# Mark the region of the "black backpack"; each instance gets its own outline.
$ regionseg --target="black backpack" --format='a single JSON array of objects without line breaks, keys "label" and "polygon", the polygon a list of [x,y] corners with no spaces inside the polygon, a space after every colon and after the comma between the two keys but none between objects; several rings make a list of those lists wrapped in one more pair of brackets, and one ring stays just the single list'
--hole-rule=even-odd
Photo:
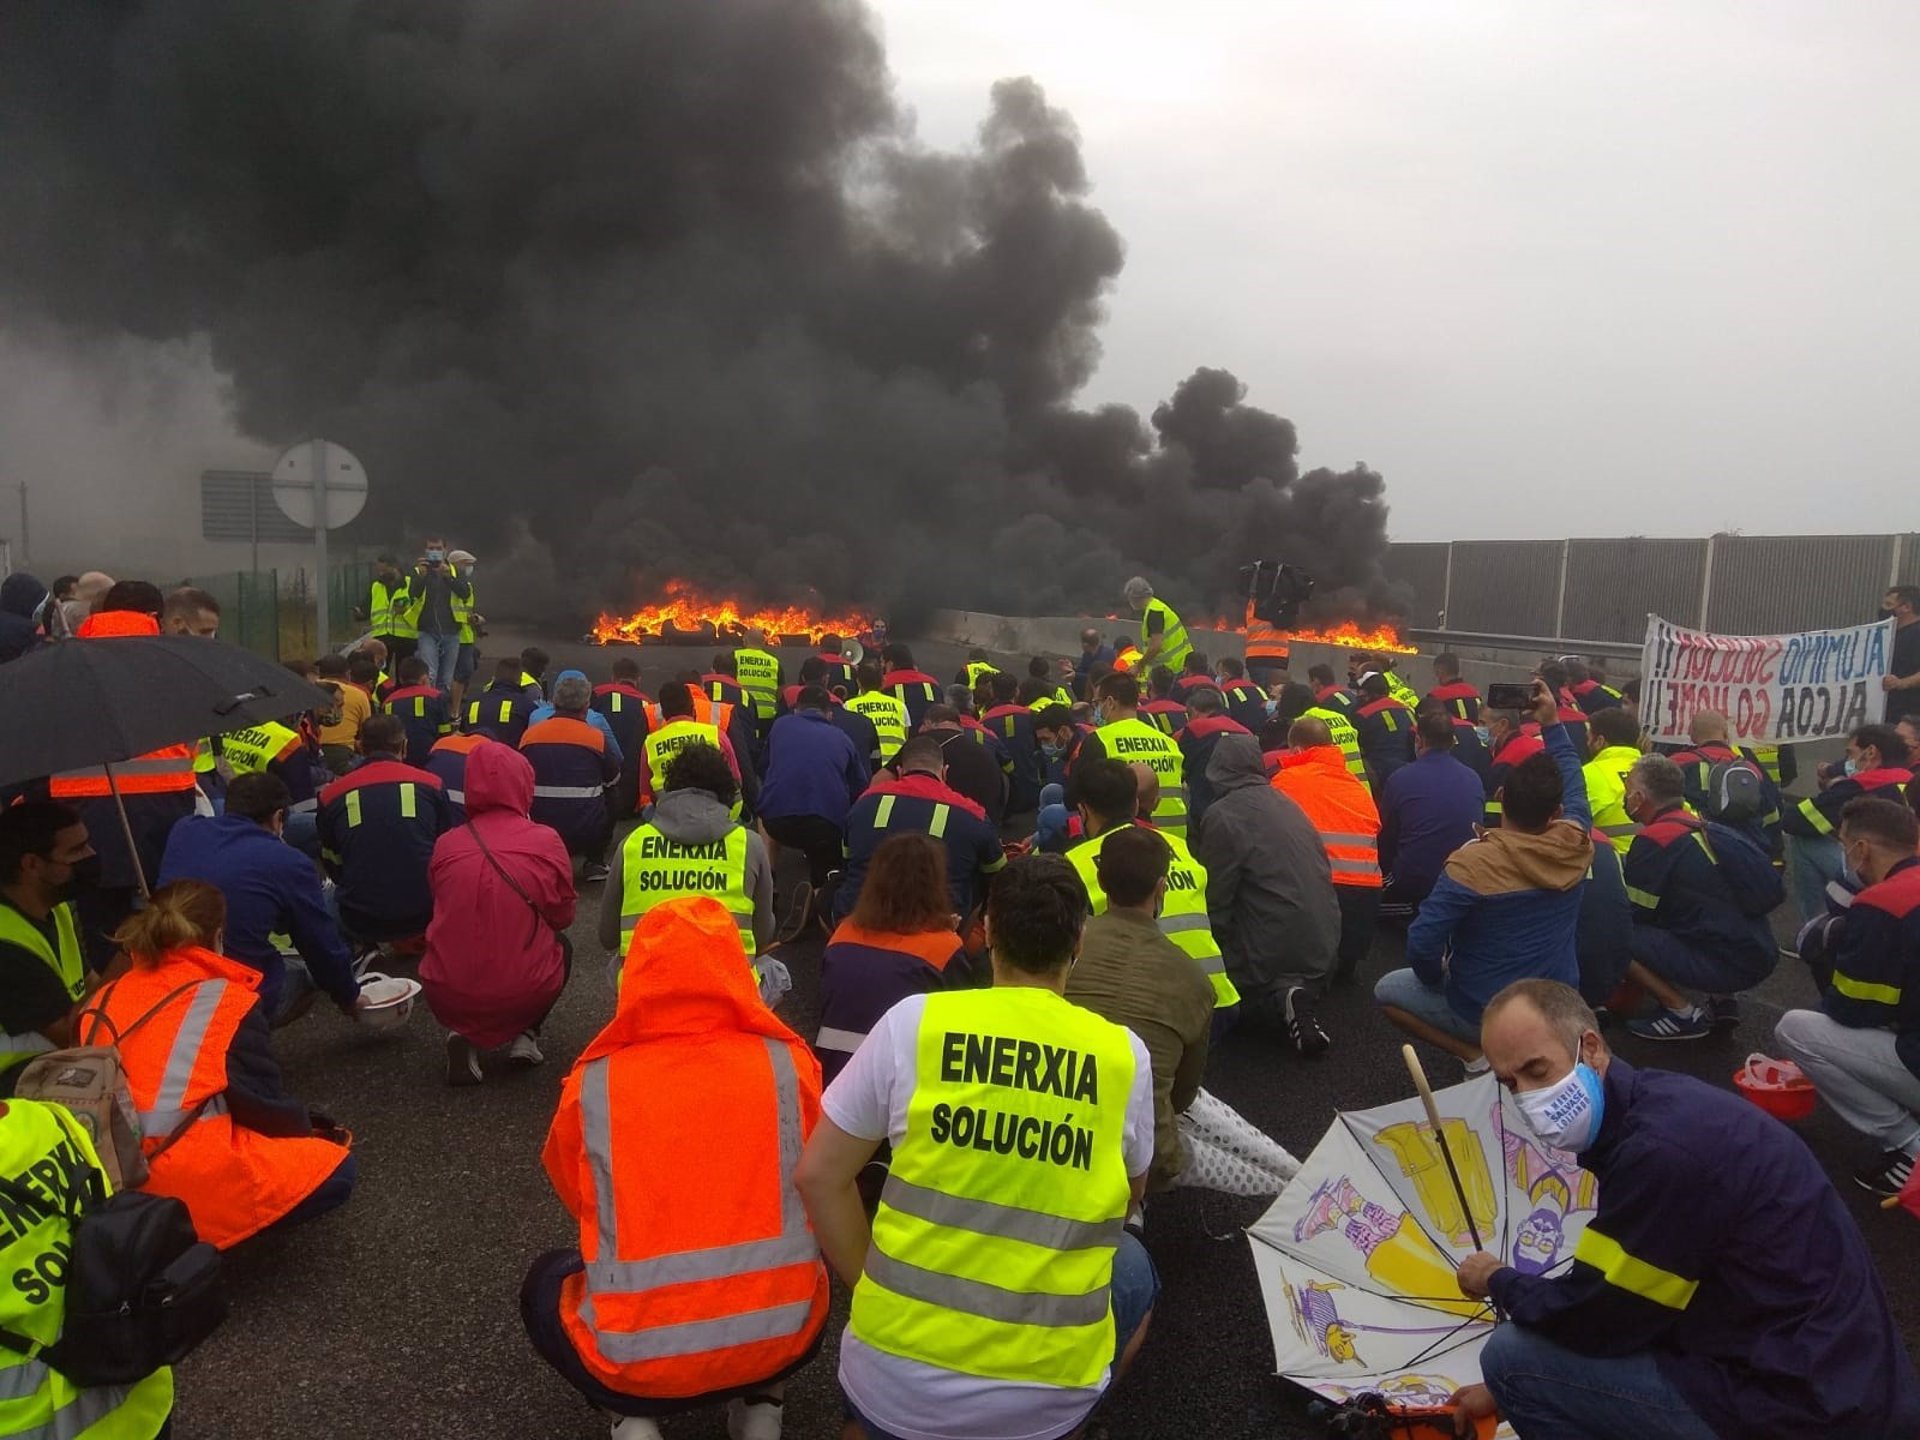
[{"label": "black backpack", "polygon": [[1745,758],[1736,756],[1712,763],[1707,774],[1704,811],[1710,819],[1735,828],[1744,829],[1757,825],[1765,814],[1765,779],[1757,765]]},{"label": "black backpack", "polygon": [[[220,1281],[220,1252],[198,1238],[185,1205],[177,1199],[127,1189],[106,1197],[102,1173],[80,1159],[68,1175],[71,1252],[65,1285],[66,1308],[61,1337],[37,1356],[77,1386],[129,1385],[184,1357],[224,1321],[228,1307]],[[10,1180],[0,1180],[10,1199],[35,1214],[42,1203]],[[34,1345],[25,1337],[0,1328],[0,1345],[30,1355]]]}]

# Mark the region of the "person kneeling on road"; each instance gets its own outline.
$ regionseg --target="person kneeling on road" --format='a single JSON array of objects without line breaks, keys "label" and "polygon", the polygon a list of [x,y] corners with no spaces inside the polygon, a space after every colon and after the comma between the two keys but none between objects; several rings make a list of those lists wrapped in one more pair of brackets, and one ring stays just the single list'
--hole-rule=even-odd
[{"label": "person kneeling on road", "polygon": [[1482,1044],[1493,1069],[1541,1143],[1574,1153],[1599,1182],[1598,1207],[1577,1243],[1570,1269],[1555,1275],[1526,1275],[1485,1251],[1469,1255],[1458,1268],[1459,1289],[1470,1298],[1491,1298],[1503,1317],[1479,1357],[1485,1381],[1454,1396],[1470,1418],[1499,1411],[1523,1440],[1723,1440],[1760,1436],[1836,1440],[1894,1440],[1920,1433],[1920,1387],[1859,1229],[1800,1137],[1732,1093],[1683,1075],[1634,1068],[1610,1053],[1591,1009],[1567,985],[1523,980],[1495,996],[1484,1011]]},{"label": "person kneeling on road", "polygon": [[163,886],[113,936],[132,964],[90,1000],[74,1024],[82,1043],[117,1047],[142,1131],[150,1172],[140,1189],[182,1200],[201,1239],[224,1250],[264,1230],[301,1223],[346,1203],[358,1174],[345,1130],[285,1094],[271,1047],[259,972],[221,954],[227,910],[218,888],[188,879]]},{"label": "person kneeling on road", "polygon": [[[542,1156],[556,1192],[579,1226],[579,1247],[548,1252],[535,1260],[522,1289],[522,1317],[534,1349],[589,1401],[614,1415],[613,1440],[659,1440],[656,1418],[725,1402],[732,1440],[779,1440],[784,1381],[817,1353],[829,1306],[829,1278],[794,1182],[804,1142],[820,1119],[820,1070],[808,1046],[760,1003],[733,916],[712,898],[688,896],[650,909],[634,931],[614,1017],[589,1044],[567,1078]],[[725,1172],[725,1184],[688,1186],[687,1176]]]},{"label": "person kneeling on road", "polygon": [[[992,887],[985,920],[995,987],[908,997],[889,1010],[822,1099],[823,1118],[802,1160],[797,1181],[824,1253],[854,1294],[839,1366],[851,1437],[974,1440],[1075,1434],[1144,1340],[1159,1281],[1145,1249],[1123,1224],[1144,1192],[1155,1144],[1152,1069],[1147,1050],[1132,1033],[1068,1002],[1061,994],[1081,940],[1088,899],[1071,865],[1059,856],[1033,856],[1011,861]],[[870,1229],[855,1180],[883,1140],[893,1146],[892,1166]]]}]

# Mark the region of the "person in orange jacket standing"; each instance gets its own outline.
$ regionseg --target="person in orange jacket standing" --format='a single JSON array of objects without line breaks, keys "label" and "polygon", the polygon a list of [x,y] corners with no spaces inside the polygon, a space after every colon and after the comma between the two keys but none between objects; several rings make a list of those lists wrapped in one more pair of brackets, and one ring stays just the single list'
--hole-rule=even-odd
[{"label": "person in orange jacket standing", "polygon": [[269,1228],[305,1221],[343,1204],[353,1190],[358,1168],[345,1131],[281,1091],[279,1069],[271,1054],[259,970],[218,953],[226,921],[226,901],[216,887],[189,878],[162,887],[113,936],[132,964],[89,1001],[74,1026],[80,1043],[117,1046],[139,1120],[151,1173],[139,1188],[184,1202],[200,1239],[225,1250]]},{"label": "person in orange jacket standing", "polygon": [[1351,773],[1325,722],[1306,714],[1295,720],[1287,733],[1290,750],[1282,754],[1271,785],[1294,801],[1314,824],[1327,851],[1341,915],[1341,934],[1333,980],[1348,983],[1370,950],[1377,923],[1383,880],[1378,854],[1379,812],[1368,787]]},{"label": "person in orange jacket standing", "polygon": [[[583,1052],[566,1081],[542,1156],[554,1189],[580,1228],[579,1247],[548,1251],[535,1261],[522,1288],[522,1317],[535,1350],[583,1396],[615,1417],[613,1440],[658,1440],[656,1418],[726,1401],[731,1440],[779,1440],[784,1381],[817,1353],[829,1304],[828,1275],[793,1178],[803,1146],[820,1117],[820,1071],[810,1047],[761,1004],[732,915],[710,897],[692,896],[657,905],[641,920],[628,953],[615,1016]],[[692,1174],[727,1175],[725,1186],[688,1186]]]}]

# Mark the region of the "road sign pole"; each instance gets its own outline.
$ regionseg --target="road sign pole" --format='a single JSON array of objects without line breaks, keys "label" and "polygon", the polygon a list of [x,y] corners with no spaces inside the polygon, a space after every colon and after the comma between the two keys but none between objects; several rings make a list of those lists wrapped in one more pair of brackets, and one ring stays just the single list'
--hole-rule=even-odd
[{"label": "road sign pole", "polygon": [[327,476],[328,472],[328,442],[317,437],[311,441],[311,463],[315,524],[316,587],[317,627],[316,653],[324,656],[330,649],[329,621],[328,528]]}]

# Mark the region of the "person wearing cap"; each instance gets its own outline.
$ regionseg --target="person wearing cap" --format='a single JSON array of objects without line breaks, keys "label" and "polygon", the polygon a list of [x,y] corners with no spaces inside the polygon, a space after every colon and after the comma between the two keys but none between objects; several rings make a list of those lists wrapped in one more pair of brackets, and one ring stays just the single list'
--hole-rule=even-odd
[{"label": "person wearing cap", "polygon": [[[486,618],[476,610],[477,600],[470,591],[464,616],[457,626],[458,648],[453,679],[452,698],[456,713],[466,689],[477,669],[479,658],[478,639]],[[470,587],[477,560],[471,552],[461,549],[448,552],[448,563],[455,573],[468,581]]]},{"label": "person wearing cap", "polygon": [[1139,641],[1141,650],[1132,668],[1138,672],[1150,675],[1154,666],[1163,665],[1176,674],[1182,670],[1192,649],[1186,630],[1179,616],[1163,601],[1157,598],[1151,583],[1142,576],[1136,575],[1127,581],[1124,591],[1126,601],[1141,618]]},{"label": "person wearing cap", "polygon": [[[660,1440],[659,1419],[725,1404],[732,1440],[779,1440],[785,1384],[819,1349],[830,1303],[830,1279],[794,1179],[804,1147],[820,1120],[821,1070],[808,1045],[760,1003],[732,915],[711,897],[692,896],[668,901],[642,916],[634,931],[614,1016],[582,1053],[566,1080],[541,1156],[555,1192],[578,1228],[578,1244],[536,1258],[521,1290],[521,1315],[534,1350],[582,1396],[614,1417],[612,1440]],[[723,1164],[724,1184],[686,1183]]]}]

